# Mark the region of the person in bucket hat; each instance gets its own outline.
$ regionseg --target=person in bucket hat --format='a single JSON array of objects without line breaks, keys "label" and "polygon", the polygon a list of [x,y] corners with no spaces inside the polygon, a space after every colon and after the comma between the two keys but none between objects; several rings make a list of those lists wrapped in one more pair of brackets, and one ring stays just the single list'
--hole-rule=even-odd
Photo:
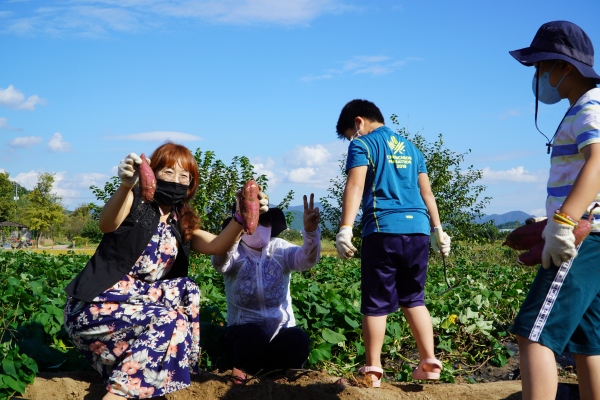
[{"label": "person in bucket hat", "polygon": [[[600,198],[600,90],[595,85],[600,82],[600,77],[594,70],[594,52],[591,40],[579,26],[567,21],[553,21],[541,26],[529,47],[509,52],[515,59],[526,66],[535,66],[536,70],[531,84],[536,100],[535,124],[537,129],[537,103],[556,104],[562,99],[568,99],[570,106],[556,131],[547,144],[551,159],[546,205],[547,223],[542,235],[545,241],[541,266],[511,330],[516,335],[520,351],[520,365],[524,399],[555,399],[557,390],[557,373],[554,353],[570,352],[575,354],[581,399],[600,399],[600,300],[600,276],[598,272],[600,249],[600,216],[593,208]],[[592,232],[579,246],[575,245],[574,230],[582,218],[587,218],[591,212]]]},{"label": "person in bucket hat", "polygon": [[[310,201],[304,196],[303,233],[303,246],[296,246],[276,236],[287,229],[285,215],[280,208],[271,208],[260,216],[256,230],[251,234],[244,233],[236,243],[225,254],[213,256],[211,262],[215,270],[223,275],[227,302],[227,328],[225,336],[225,347],[231,362],[233,383],[246,384],[247,374],[268,373],[278,370],[301,369],[308,358],[310,350],[310,341],[308,335],[296,325],[290,292],[291,273],[305,271],[316,265],[320,258],[320,248],[319,208],[314,206],[314,194],[310,194]],[[230,220],[224,220],[223,227],[227,226]]]}]

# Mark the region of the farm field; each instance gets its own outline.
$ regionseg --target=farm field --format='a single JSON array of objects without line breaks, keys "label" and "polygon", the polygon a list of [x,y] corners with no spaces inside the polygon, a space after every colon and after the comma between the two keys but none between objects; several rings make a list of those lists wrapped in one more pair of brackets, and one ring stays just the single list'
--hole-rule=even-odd
[{"label": "farm field", "polygon": [[[518,266],[515,262],[518,252],[495,245],[457,247],[447,262],[450,283],[459,285],[448,293],[440,257],[431,257],[426,290],[426,301],[433,320],[438,356],[444,363],[441,382],[449,383],[466,399],[469,384],[493,382],[503,397],[486,397],[474,394],[471,398],[506,398],[520,389],[517,348],[508,330],[535,276],[536,269]],[[0,398],[25,392],[26,385],[31,399],[42,383],[45,389],[66,387],[67,383],[77,386],[82,398],[91,385],[99,384],[84,359],[72,346],[62,327],[62,314],[66,295],[62,289],[86,263],[91,255],[69,252],[63,254],[0,250],[0,281],[2,376],[0,383]],[[361,389],[355,373],[364,363],[364,347],[360,333],[360,260],[345,261],[324,254],[318,265],[308,272],[292,274],[291,289],[298,326],[306,330],[311,340],[311,354],[305,368],[315,371],[295,377],[280,376],[275,380],[257,377],[255,395],[273,385],[286,385],[297,389],[297,399],[315,385],[323,385],[323,396],[329,393],[336,398],[385,398],[383,390],[378,396],[370,389]],[[194,397],[210,388],[213,398],[227,398],[232,390],[223,373],[227,368],[227,360],[222,347],[226,307],[222,277],[213,270],[208,256],[193,257],[190,275],[201,288],[201,326],[202,366],[207,372],[195,379],[192,387],[166,398],[183,399],[185,392]],[[405,318],[399,312],[389,316],[383,354],[386,383],[383,388],[404,393],[410,398],[427,398],[437,386],[411,382],[410,374],[419,357]],[[567,356],[560,358],[562,382],[576,382],[572,359]],[[333,383],[341,376],[349,382],[345,386]],[[372,393],[374,397],[360,394],[359,389]]]}]

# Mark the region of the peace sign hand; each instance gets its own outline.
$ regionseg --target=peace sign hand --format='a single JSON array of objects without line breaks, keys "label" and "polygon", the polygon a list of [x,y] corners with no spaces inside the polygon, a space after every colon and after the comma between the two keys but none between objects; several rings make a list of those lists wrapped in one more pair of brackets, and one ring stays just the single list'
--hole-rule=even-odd
[{"label": "peace sign hand", "polygon": [[310,194],[310,204],[307,203],[307,196],[305,195],[303,196],[304,204],[304,228],[306,232],[312,232],[316,230],[318,226],[320,219],[319,208],[314,208],[314,194]]}]

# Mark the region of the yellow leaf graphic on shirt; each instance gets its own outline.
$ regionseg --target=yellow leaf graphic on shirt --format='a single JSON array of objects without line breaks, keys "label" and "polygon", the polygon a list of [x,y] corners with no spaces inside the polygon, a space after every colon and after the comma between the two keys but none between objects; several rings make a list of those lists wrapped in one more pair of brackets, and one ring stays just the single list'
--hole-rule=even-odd
[{"label": "yellow leaf graphic on shirt", "polygon": [[391,140],[387,142],[389,146],[394,153],[395,154],[398,152],[402,153],[404,150],[405,146],[404,142],[398,142],[394,135],[391,139]]}]

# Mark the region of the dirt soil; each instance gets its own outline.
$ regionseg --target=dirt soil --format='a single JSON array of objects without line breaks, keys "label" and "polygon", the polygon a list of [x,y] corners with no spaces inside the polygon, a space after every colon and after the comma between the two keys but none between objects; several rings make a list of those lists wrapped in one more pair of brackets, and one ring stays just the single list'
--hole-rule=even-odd
[{"label": "dirt soil", "polygon": [[[506,399],[521,400],[521,381],[516,380],[471,384],[466,383],[448,384],[441,383],[431,384],[397,383],[382,383],[381,389],[361,387],[359,378],[359,386],[339,382],[337,377],[320,372],[306,370],[304,371],[290,371],[285,375],[270,379],[253,380],[246,386],[236,385],[229,379],[230,371],[222,373],[211,373],[205,372],[194,376],[191,387],[169,394],[165,397],[153,398],[159,400],[215,399],[274,400],[313,400],[353,399],[370,400],[399,399],[423,400],[444,399],[479,400]],[[106,391],[96,372],[73,372],[71,373],[43,373],[38,376],[33,384],[28,386],[24,398],[31,400],[100,400]],[[557,399],[572,400],[579,399],[577,384],[561,383]]]}]

